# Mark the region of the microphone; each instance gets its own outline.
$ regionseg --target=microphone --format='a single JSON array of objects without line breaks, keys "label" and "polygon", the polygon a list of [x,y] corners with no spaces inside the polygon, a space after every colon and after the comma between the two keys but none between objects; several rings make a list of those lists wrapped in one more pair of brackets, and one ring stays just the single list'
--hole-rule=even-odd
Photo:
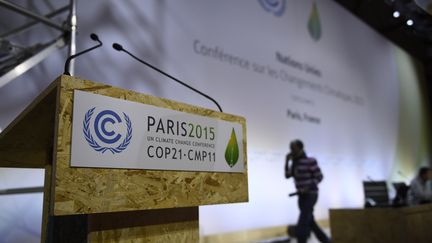
[{"label": "microphone", "polygon": [[133,58],[139,62],[166,76],[175,81],[186,87],[203,96],[215,103],[221,113],[222,111],[223,113],[222,109],[218,103],[218,102],[208,95],[194,88],[180,80],[167,73],[152,65],[143,60],[142,60],[123,48],[120,44],[116,43],[113,43],[112,47],[116,50],[118,51],[122,51],[126,53]]},{"label": "microphone", "polygon": [[96,34],[92,33],[90,36],[90,38],[94,41],[98,42],[100,44],[97,44],[97,45],[80,52],[75,54],[68,57],[65,63],[64,72],[63,74],[65,75],[69,75],[70,77],[69,68],[69,64],[71,60],[77,57],[93,50],[103,45],[99,38]]},{"label": "microphone", "polygon": [[397,171],[397,172],[403,179],[407,180],[408,179],[405,174],[400,171]]}]

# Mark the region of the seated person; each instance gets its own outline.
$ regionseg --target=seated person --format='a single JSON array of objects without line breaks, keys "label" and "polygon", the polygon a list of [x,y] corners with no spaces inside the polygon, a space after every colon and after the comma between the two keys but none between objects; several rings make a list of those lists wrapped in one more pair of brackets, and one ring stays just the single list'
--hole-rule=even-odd
[{"label": "seated person", "polygon": [[410,205],[416,205],[421,204],[428,203],[432,202],[432,187],[430,182],[431,176],[431,172],[430,168],[426,167],[425,167],[420,168],[420,169],[417,177],[413,179],[410,185],[409,194],[409,201]]}]

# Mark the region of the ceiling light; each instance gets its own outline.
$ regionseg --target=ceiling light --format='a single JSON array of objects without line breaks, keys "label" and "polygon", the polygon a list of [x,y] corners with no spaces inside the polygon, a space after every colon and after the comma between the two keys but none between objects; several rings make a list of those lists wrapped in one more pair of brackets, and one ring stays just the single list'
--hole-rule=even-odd
[{"label": "ceiling light", "polygon": [[394,11],[393,13],[393,17],[396,18],[400,17],[400,12],[398,11]]},{"label": "ceiling light", "polygon": [[408,26],[412,26],[414,23],[414,21],[410,19],[409,18],[406,22],[406,23]]}]

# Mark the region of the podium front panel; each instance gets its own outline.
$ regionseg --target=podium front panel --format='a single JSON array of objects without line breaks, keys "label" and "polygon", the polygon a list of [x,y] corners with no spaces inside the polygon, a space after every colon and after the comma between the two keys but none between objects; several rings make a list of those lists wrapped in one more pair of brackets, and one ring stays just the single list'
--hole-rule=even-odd
[{"label": "podium front panel", "polygon": [[[246,126],[244,118],[237,116],[185,104],[166,99],[159,98],[90,81],[68,76],[61,76],[58,80],[58,100],[53,168],[54,181],[52,190],[53,194],[53,205],[51,209],[54,215],[86,214],[127,211],[198,206],[205,205],[244,202],[248,201],[246,138]],[[92,93],[175,110],[197,115],[219,119],[240,124],[243,130],[243,139],[241,143],[243,147],[244,173],[209,172],[124,169],[84,168],[70,167],[73,106],[74,89]]]}]

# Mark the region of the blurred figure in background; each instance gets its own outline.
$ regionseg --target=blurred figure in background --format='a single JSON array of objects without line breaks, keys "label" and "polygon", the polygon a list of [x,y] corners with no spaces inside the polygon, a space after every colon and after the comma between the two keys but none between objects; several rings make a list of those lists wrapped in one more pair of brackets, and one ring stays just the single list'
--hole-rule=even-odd
[{"label": "blurred figure in background", "polygon": [[[313,214],[314,207],[318,199],[318,184],[322,181],[323,176],[316,160],[316,159],[307,157],[304,148],[303,142],[299,140],[295,140],[290,143],[290,153],[286,156],[285,171],[285,177],[288,178],[293,177],[297,191],[298,197],[298,205],[300,210],[300,214],[297,225],[293,233],[299,243],[306,243],[311,231],[316,235],[320,242],[325,243],[331,242],[328,237],[318,225],[315,221]],[[290,161],[292,161],[292,165],[290,166]]]},{"label": "blurred figure in background", "polygon": [[429,167],[421,167],[419,170],[418,175],[411,181],[410,188],[408,194],[408,200],[410,205],[417,205],[421,204],[430,203],[432,202],[432,194],[431,175],[431,171]]}]

